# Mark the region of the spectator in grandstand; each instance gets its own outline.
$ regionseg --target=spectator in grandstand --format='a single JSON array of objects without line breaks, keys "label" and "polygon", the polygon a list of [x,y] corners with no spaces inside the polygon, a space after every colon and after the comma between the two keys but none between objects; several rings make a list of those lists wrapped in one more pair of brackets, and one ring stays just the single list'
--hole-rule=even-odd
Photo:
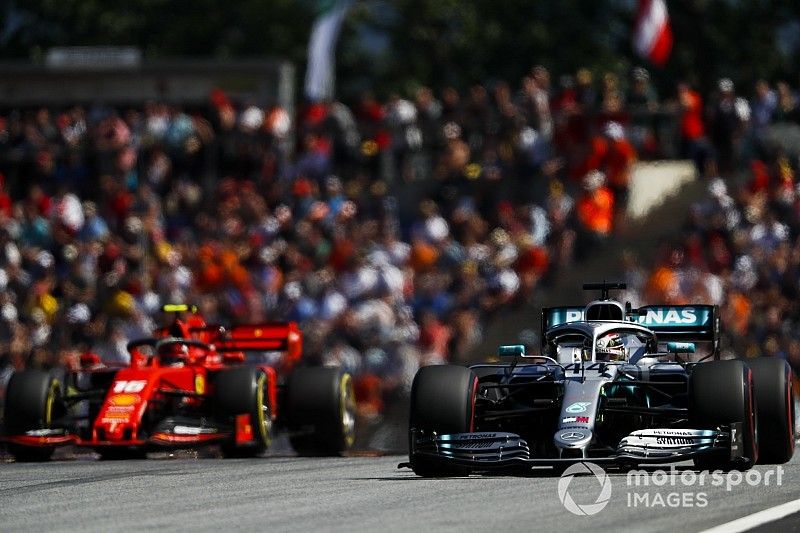
[{"label": "spectator in grandstand", "polygon": [[750,120],[751,112],[750,106],[746,100],[736,95],[734,84],[729,78],[721,78],[717,85],[718,91],[710,110],[709,118],[711,135],[718,170],[724,177],[730,177],[738,160],[738,152],[740,148],[740,143],[747,124]]},{"label": "spectator in grandstand", "polygon": [[606,176],[601,170],[590,170],[582,180],[583,192],[576,205],[576,210],[579,226],[576,248],[576,254],[580,257],[585,257],[589,254],[600,244],[606,241],[611,234],[613,228],[614,214],[614,195],[610,188],[606,186]]},{"label": "spectator in grandstand", "polygon": [[777,95],[775,91],[771,89],[766,80],[760,78],[755,85],[754,96],[751,103],[752,113],[752,124],[756,135],[762,135],[766,127],[772,123],[777,107]]},{"label": "spectator in grandstand", "polygon": [[655,121],[652,114],[658,110],[659,101],[657,92],[650,81],[650,76],[647,70],[641,67],[633,68],[631,76],[630,88],[627,94],[626,101],[630,117],[630,122],[628,126],[628,137],[638,153],[652,158],[658,156],[658,144],[655,134]]},{"label": "spectator in grandstand", "polygon": [[680,148],[679,153],[681,157],[692,160],[695,164],[698,174],[702,176],[706,174],[706,165],[709,153],[709,147],[705,131],[703,104],[700,94],[684,82],[679,82],[677,86],[679,113]]},{"label": "spectator in grandstand", "polygon": [[590,150],[583,167],[587,173],[594,171],[601,171],[606,178],[606,182],[614,197],[615,213],[623,216],[627,205],[630,174],[637,157],[636,152],[631,143],[627,140],[623,126],[617,122],[610,121],[603,125],[602,134],[594,137],[590,144]]},{"label": "spectator in grandstand", "polygon": [[800,122],[800,117],[799,113],[797,96],[792,90],[788,83],[784,81],[778,81],[777,86],[776,106],[774,118],[775,122]]}]

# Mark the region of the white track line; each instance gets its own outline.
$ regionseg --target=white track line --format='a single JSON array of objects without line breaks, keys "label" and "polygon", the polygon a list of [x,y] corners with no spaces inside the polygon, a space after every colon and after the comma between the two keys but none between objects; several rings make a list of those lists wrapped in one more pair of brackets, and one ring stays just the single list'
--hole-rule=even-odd
[{"label": "white track line", "polygon": [[737,533],[746,531],[767,523],[775,521],[795,513],[800,512],[800,499],[797,499],[732,521],[724,524],[719,525],[703,531],[700,533]]}]

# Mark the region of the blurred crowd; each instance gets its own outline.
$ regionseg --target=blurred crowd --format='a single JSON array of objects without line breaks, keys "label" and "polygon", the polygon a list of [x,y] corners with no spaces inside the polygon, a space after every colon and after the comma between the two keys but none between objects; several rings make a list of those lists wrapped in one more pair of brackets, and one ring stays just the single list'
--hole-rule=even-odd
[{"label": "blurred crowd", "polygon": [[648,302],[688,303],[705,302],[720,305],[723,328],[722,346],[725,357],[779,357],[790,361],[796,373],[800,372],[800,309],[797,302],[800,295],[800,183],[797,178],[800,161],[800,145],[796,142],[800,131],[800,95],[782,81],[773,86],[764,80],[757,80],[749,97],[738,93],[731,79],[721,79],[704,113],[702,101],[696,93],[687,97],[703,119],[697,125],[695,155],[699,154],[703,167],[707,192],[702,200],[693,204],[681,226],[680,236],[673,242],[663,243],[652,269],[646,268],[630,253],[624,258],[633,298]]},{"label": "blurred crowd", "polygon": [[[153,101],[131,109],[100,106],[4,110],[0,119],[0,387],[15,368],[75,365],[80,352],[93,351],[108,363],[125,364],[127,341],[148,335],[165,318],[158,312],[162,303],[196,303],[209,323],[298,320],[304,329],[306,357],[313,362],[343,367],[357,375],[357,394],[365,415],[379,415],[388,396],[406,391],[419,365],[466,359],[496,310],[528,301],[537,287],[612,236],[624,219],[630,173],[636,160],[679,156],[692,158],[709,181],[710,197],[692,210],[685,241],[671,247],[652,276],[632,260],[628,277],[651,300],[707,300],[723,305],[731,336],[774,354],[800,354],[800,343],[789,341],[798,325],[795,295],[800,256],[794,175],[798,160],[770,153],[762,135],[775,120],[797,120],[795,92],[758,83],[751,99],[727,95],[725,85],[707,108],[697,92],[684,83],[662,101],[642,68],[621,79],[609,73],[596,79],[588,69],[560,77],[554,85],[546,68],[536,67],[515,87],[503,81],[435,93],[427,87],[381,100],[367,93],[354,102],[306,103],[296,112],[236,100],[215,89],[206,107],[190,108]],[[749,186],[737,188],[732,175],[749,155],[756,156]]]}]

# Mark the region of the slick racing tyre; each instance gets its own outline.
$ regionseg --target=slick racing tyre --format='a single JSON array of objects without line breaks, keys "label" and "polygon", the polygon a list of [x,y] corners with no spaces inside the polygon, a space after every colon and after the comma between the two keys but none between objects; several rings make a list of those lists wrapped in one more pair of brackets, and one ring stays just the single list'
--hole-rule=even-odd
[{"label": "slick racing tyre", "polygon": [[251,457],[262,453],[269,448],[272,438],[272,417],[268,397],[268,387],[267,376],[262,369],[252,367],[238,367],[221,371],[215,378],[215,388],[214,399],[216,403],[216,408],[222,417],[229,419],[235,428],[235,416],[249,414],[254,443],[247,445],[237,445],[234,437],[228,442],[222,443],[222,452],[227,457]]},{"label": "slick racing tyre", "polygon": [[336,368],[322,367],[301,367],[295,369],[288,377],[286,388],[286,418],[292,446],[301,455],[337,455],[351,448],[355,439],[355,425],[356,409],[354,389],[351,375]]},{"label": "slick racing tyre", "polygon": [[757,413],[759,456],[758,464],[780,464],[788,462],[793,455],[795,442],[794,427],[795,418],[791,368],[785,360],[774,358],[758,358],[746,360],[752,372]]},{"label": "slick racing tyre", "polygon": [[419,435],[463,433],[473,431],[474,406],[478,383],[478,378],[472,370],[466,367],[451,365],[436,365],[421,368],[417,373],[412,384],[409,423],[409,458],[413,471],[418,475],[425,477],[463,476],[469,472],[465,469],[455,466],[446,466],[437,461],[414,454],[414,438]]},{"label": "slick racing tyre", "polygon": [[[14,373],[11,377],[6,390],[5,409],[5,418],[6,434],[11,435],[22,435],[28,431],[42,429],[50,429],[54,421],[64,414],[61,383],[46,372],[35,370],[27,370]],[[51,458],[54,448],[50,447],[31,447],[14,444],[9,444],[8,448],[18,461],[45,461]]]},{"label": "slick racing tyre", "polygon": [[689,384],[689,420],[692,427],[698,429],[715,429],[720,426],[728,426],[733,423],[742,423],[742,459],[732,461],[729,453],[716,453],[695,457],[695,465],[703,469],[746,470],[752,467],[758,460],[758,432],[756,404],[753,382],[753,374],[749,367],[741,360],[724,360],[697,364],[691,374]]}]

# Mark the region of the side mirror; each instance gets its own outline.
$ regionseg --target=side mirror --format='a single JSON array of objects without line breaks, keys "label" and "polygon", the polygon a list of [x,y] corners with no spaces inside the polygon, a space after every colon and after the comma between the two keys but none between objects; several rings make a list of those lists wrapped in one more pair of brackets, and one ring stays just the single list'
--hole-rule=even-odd
[{"label": "side mirror", "polygon": [[680,353],[695,353],[695,343],[687,342],[667,342],[667,349],[669,353],[677,354]]},{"label": "side mirror", "polygon": [[80,362],[80,367],[83,369],[89,369],[101,365],[102,363],[101,359],[98,354],[91,352],[81,353],[79,360]]},{"label": "side mirror", "polygon": [[502,358],[507,357],[514,357],[514,358],[523,356],[525,353],[525,345],[503,345],[499,347],[498,353],[498,357]]}]

